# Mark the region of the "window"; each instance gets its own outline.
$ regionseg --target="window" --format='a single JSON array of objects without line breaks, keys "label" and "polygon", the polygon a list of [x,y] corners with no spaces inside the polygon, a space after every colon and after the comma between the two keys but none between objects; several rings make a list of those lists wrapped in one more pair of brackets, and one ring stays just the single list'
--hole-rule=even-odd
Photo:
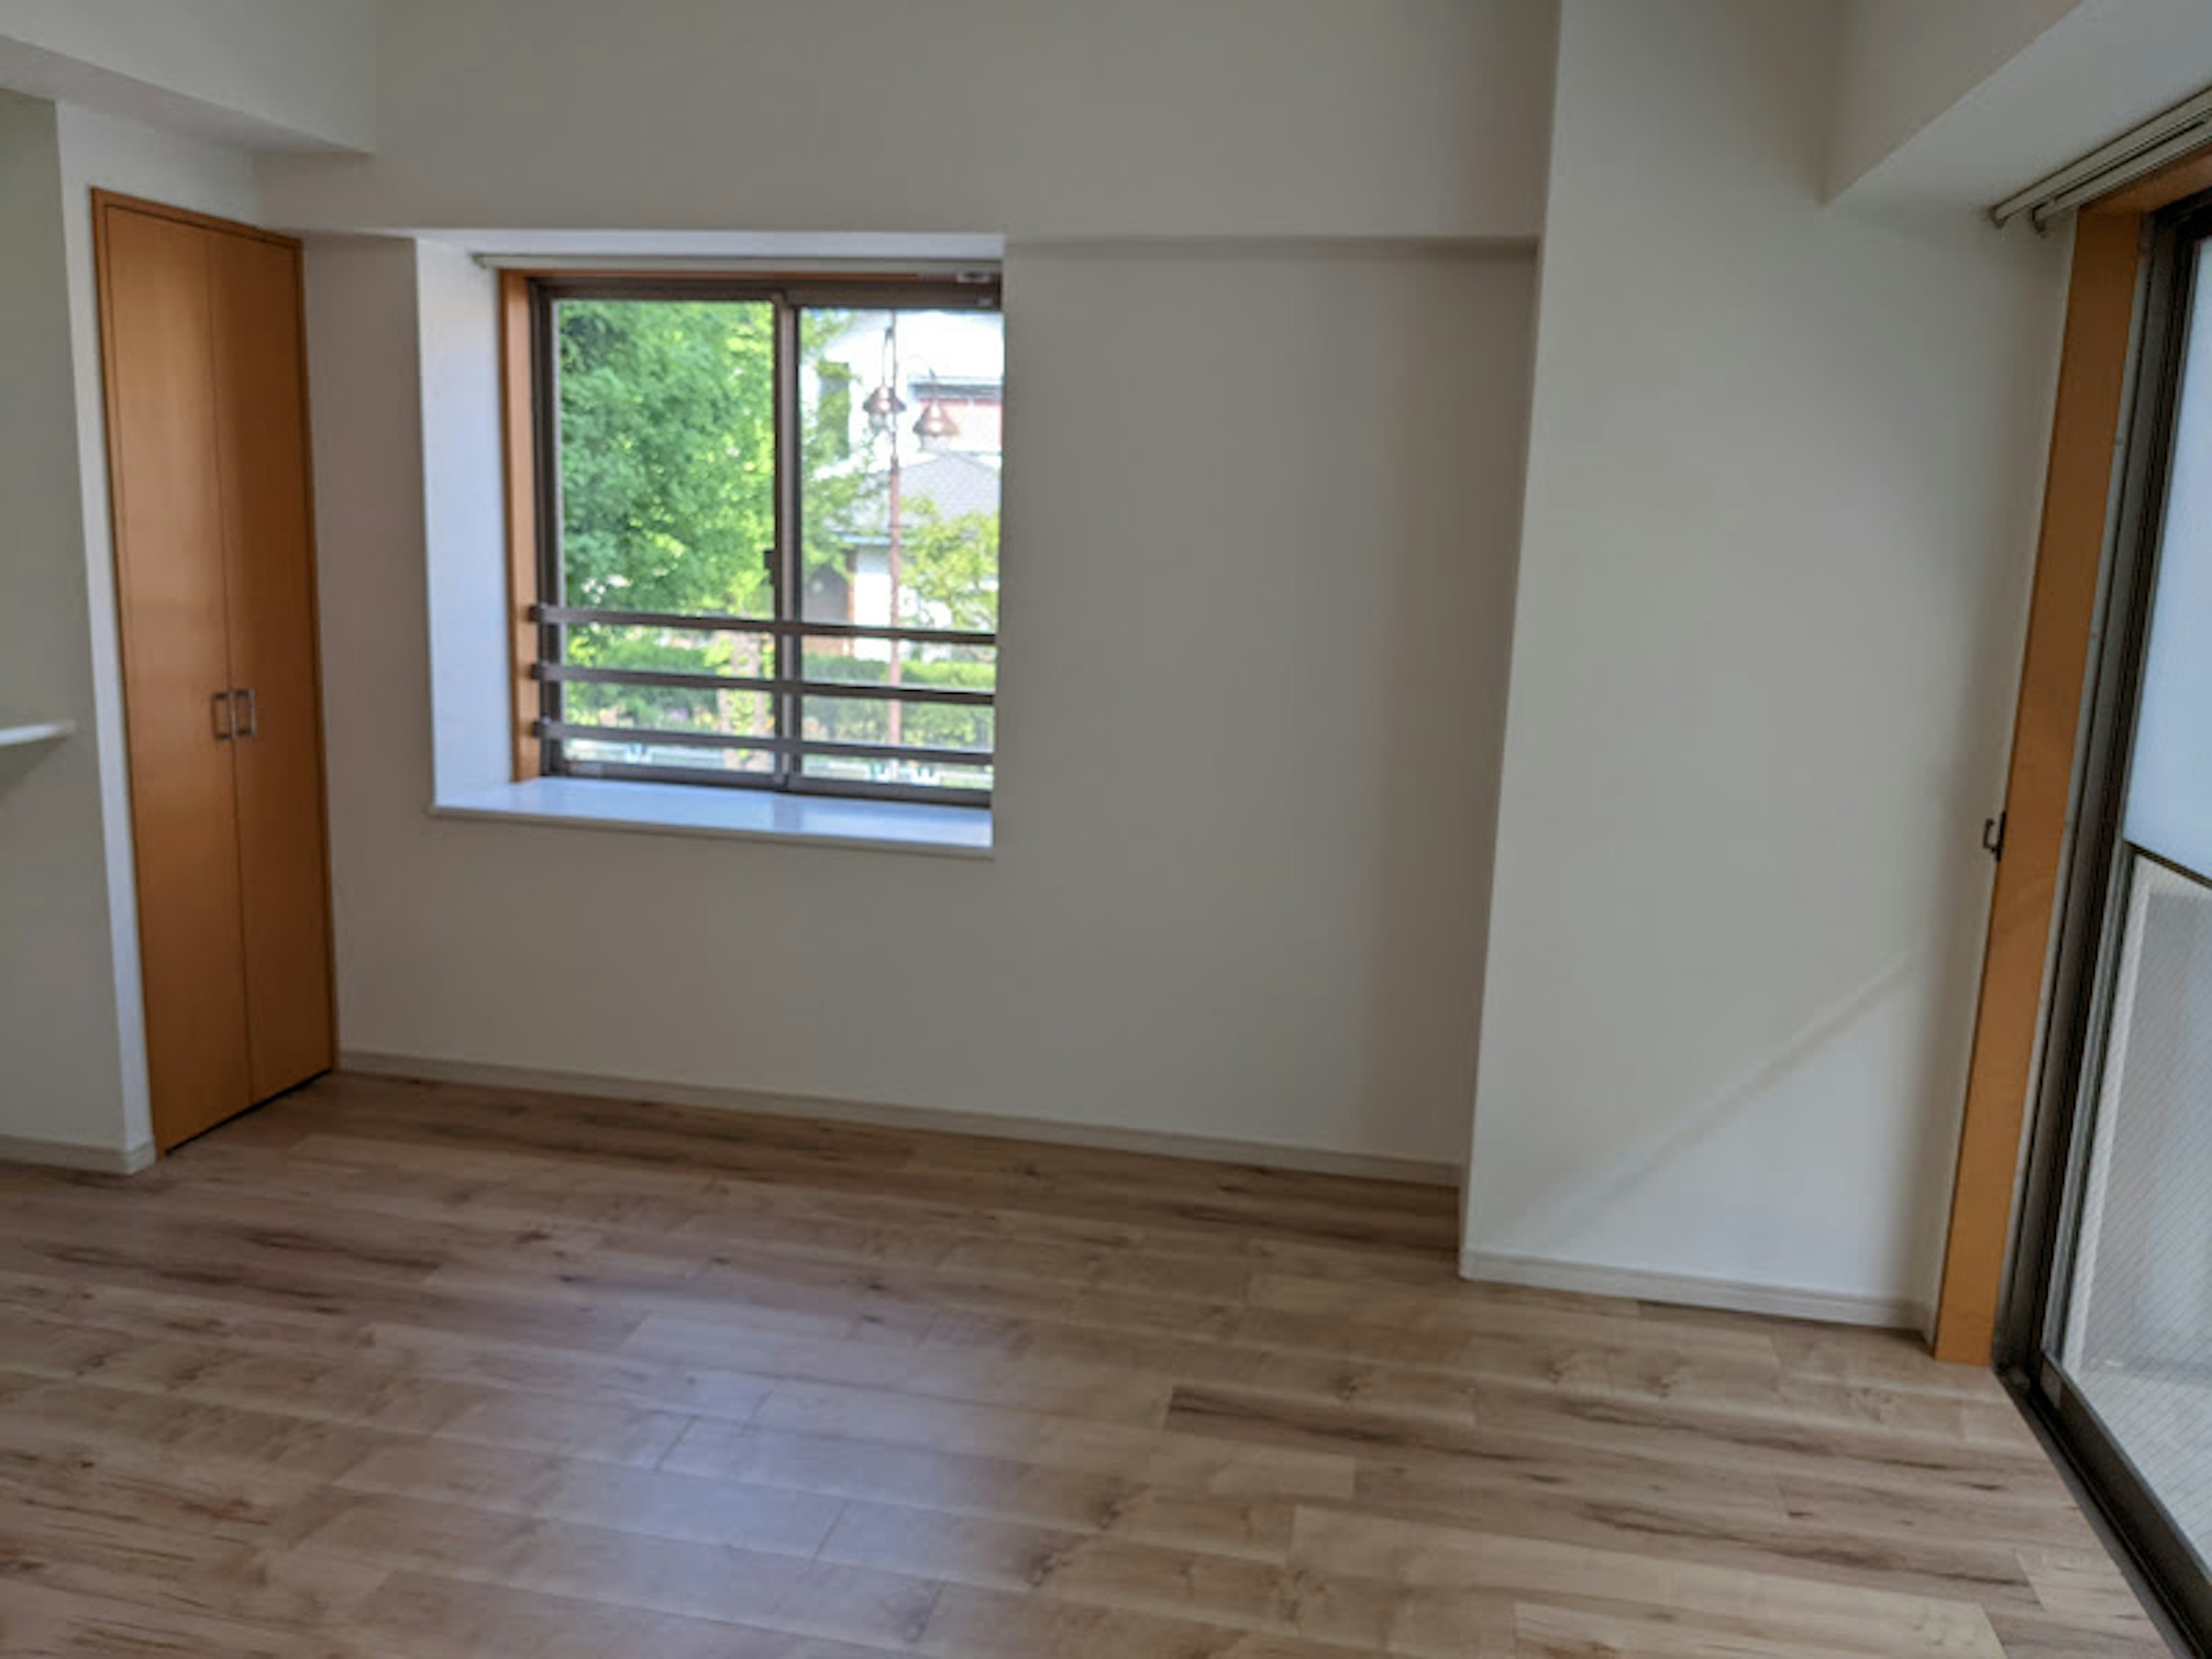
[{"label": "window", "polygon": [[509,468],[527,465],[528,500],[509,482],[516,587],[517,772],[983,805],[994,787],[1004,349],[997,278],[835,277],[806,282],[508,274]]}]

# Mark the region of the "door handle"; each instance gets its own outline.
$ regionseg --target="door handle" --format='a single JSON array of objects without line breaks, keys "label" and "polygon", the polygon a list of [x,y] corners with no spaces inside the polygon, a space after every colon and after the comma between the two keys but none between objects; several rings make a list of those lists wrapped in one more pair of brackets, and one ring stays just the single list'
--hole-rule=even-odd
[{"label": "door handle", "polygon": [[233,715],[232,692],[225,691],[214,694],[212,700],[212,715],[215,736],[217,741],[231,741],[235,734]]},{"label": "door handle", "polygon": [[258,703],[255,691],[250,688],[234,690],[231,695],[239,711],[235,722],[235,735],[240,738],[258,738]]}]

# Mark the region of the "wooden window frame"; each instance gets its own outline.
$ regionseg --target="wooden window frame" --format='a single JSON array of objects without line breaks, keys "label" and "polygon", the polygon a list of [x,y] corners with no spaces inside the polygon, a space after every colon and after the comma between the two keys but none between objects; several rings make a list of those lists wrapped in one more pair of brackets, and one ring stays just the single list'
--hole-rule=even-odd
[{"label": "wooden window frame", "polygon": [[498,272],[499,331],[501,352],[503,490],[506,516],[511,736],[514,778],[520,782],[541,776],[541,747],[536,732],[540,696],[532,671],[538,652],[538,628],[532,615],[538,599],[539,527],[538,508],[538,439],[536,430],[537,374],[532,334],[532,311],[529,274],[518,270]]}]

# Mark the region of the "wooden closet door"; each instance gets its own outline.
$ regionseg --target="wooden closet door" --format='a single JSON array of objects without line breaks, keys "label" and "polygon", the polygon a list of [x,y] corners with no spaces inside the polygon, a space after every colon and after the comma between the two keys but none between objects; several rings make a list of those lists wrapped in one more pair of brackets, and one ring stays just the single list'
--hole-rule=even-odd
[{"label": "wooden closet door", "polygon": [[276,239],[210,231],[216,397],[215,406],[224,523],[230,657],[241,720],[234,750],[252,1100],[265,1100],[334,1065],[325,805],[298,246]]},{"label": "wooden closet door", "polygon": [[195,228],[103,202],[97,215],[109,437],[148,1056],[155,1139],[166,1150],[241,1109],[251,1100],[233,742],[223,739],[230,709],[225,562],[213,409],[215,386],[208,234]]}]

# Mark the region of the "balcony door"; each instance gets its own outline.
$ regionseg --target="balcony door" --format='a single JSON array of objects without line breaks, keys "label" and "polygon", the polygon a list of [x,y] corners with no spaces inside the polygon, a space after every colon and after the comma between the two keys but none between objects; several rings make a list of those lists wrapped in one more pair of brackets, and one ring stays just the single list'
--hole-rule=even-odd
[{"label": "balcony door", "polygon": [[2212,1638],[2212,209],[2172,214],[2160,226],[2148,272],[2138,395],[2074,841],[2072,882],[2052,1013],[2043,1139],[2023,1236],[2027,1246],[2011,1356],[2027,1387],[2180,1620]]}]

